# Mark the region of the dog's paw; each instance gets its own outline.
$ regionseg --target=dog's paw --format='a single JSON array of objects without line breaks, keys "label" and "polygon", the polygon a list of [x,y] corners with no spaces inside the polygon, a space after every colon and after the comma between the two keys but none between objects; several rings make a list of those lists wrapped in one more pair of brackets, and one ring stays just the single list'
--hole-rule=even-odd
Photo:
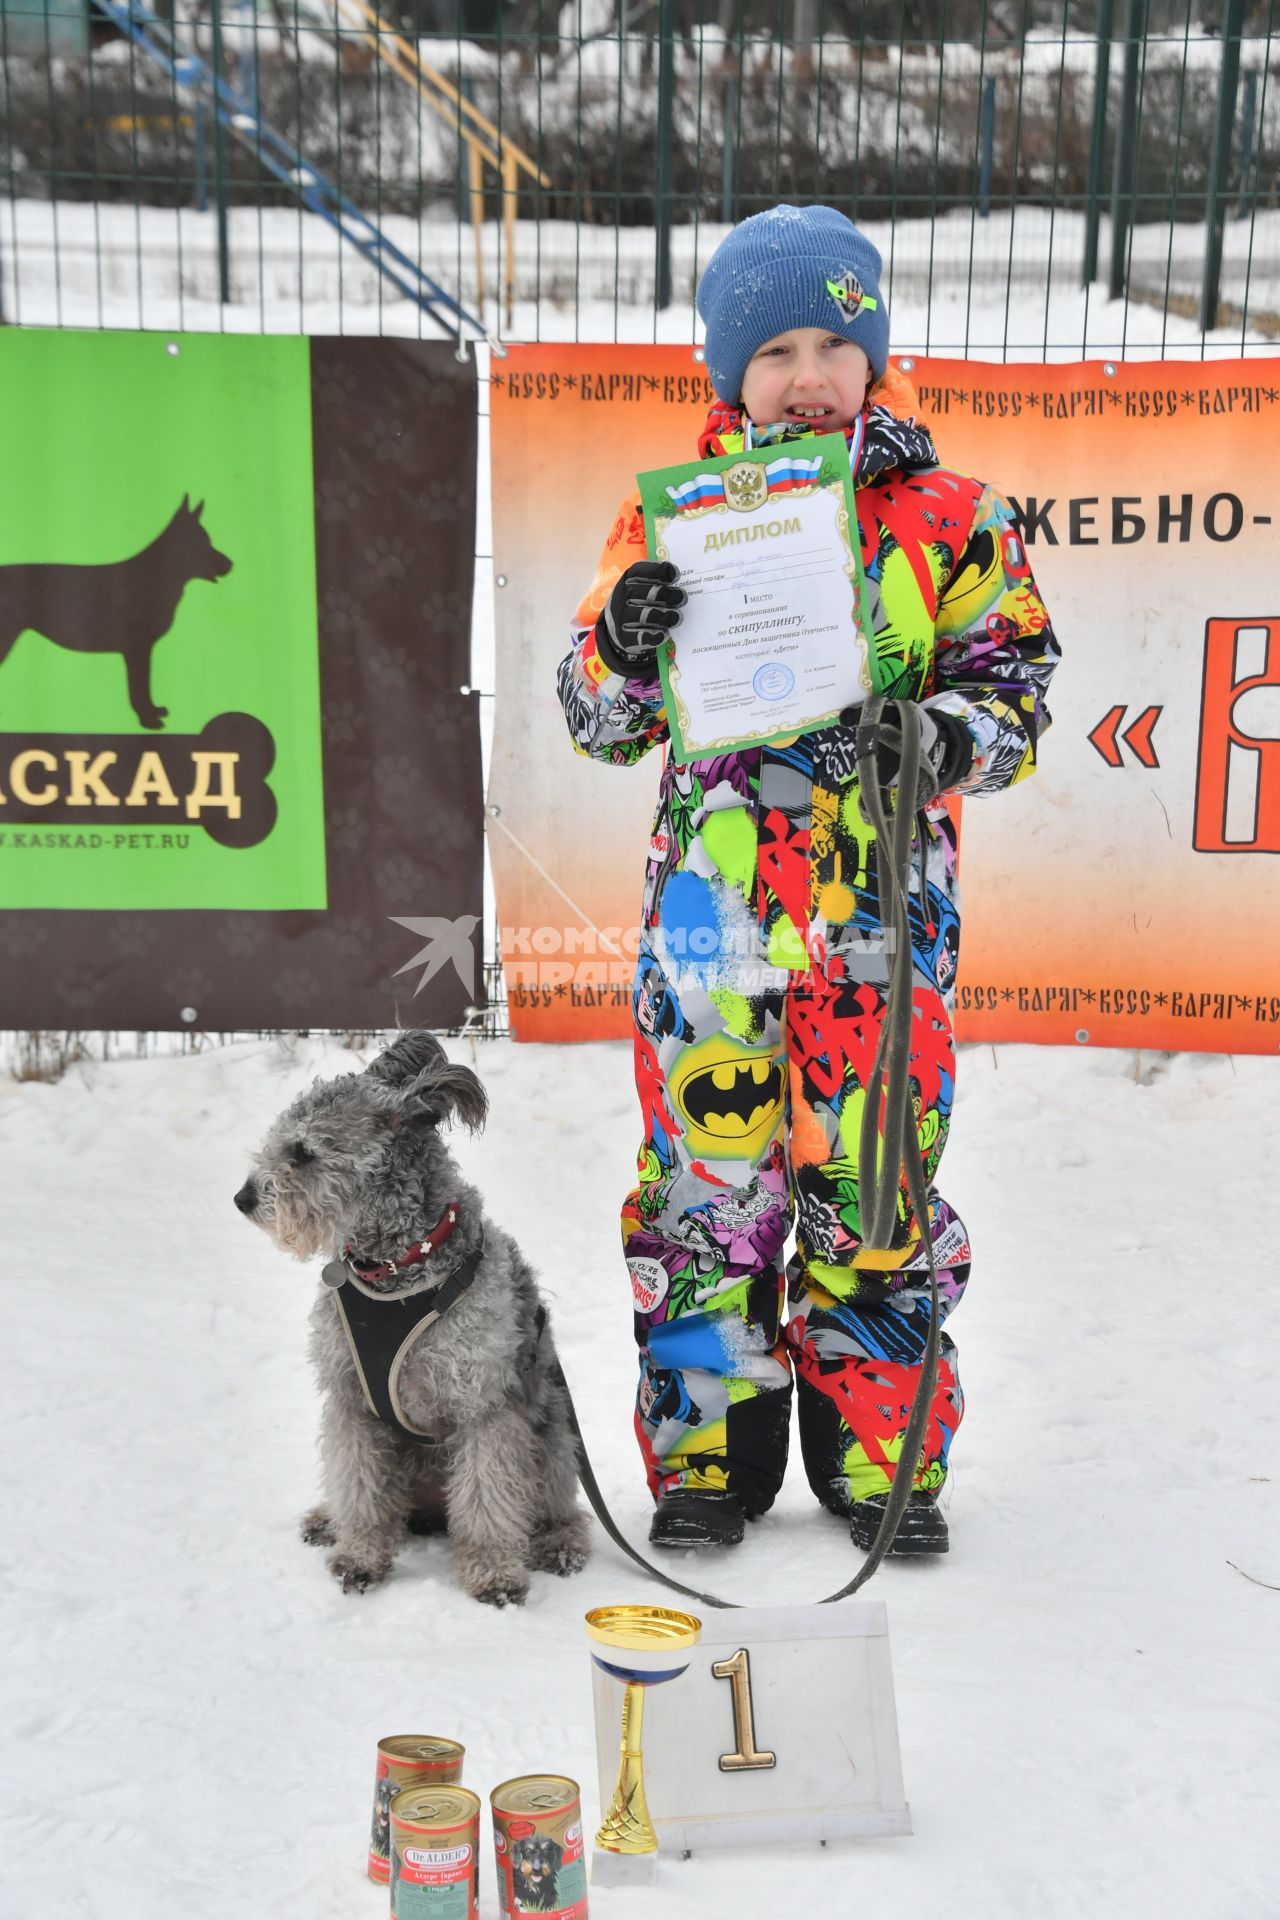
[{"label": "dog's paw", "polygon": [[139,712],[137,716],[142,727],[149,730],[158,730],[163,728],[168,710],[154,707]]},{"label": "dog's paw", "polygon": [[476,1600],[498,1607],[523,1604],[527,1596],[528,1580],[526,1570],[517,1558],[502,1556],[501,1552],[472,1548],[455,1549],[455,1572],[462,1587]]},{"label": "dog's paw", "polygon": [[566,1578],[583,1570],[590,1553],[589,1524],[585,1515],[578,1515],[566,1523],[549,1530],[531,1542],[527,1558],[530,1567]]},{"label": "dog's paw", "polygon": [[498,1581],[493,1584],[471,1589],[473,1597],[482,1603],[500,1608],[523,1605],[527,1597],[527,1585],[520,1581],[508,1579]]},{"label": "dog's paw", "polygon": [[538,1569],[566,1578],[583,1570],[589,1557],[586,1549],[568,1544],[535,1551],[531,1558],[531,1565]]},{"label": "dog's paw", "polygon": [[339,1551],[330,1555],[327,1564],[329,1572],[340,1584],[344,1592],[362,1593],[384,1581],[390,1569],[390,1560],[369,1564],[346,1552]]},{"label": "dog's paw", "polygon": [[310,1510],[303,1516],[300,1526],[300,1536],[303,1542],[309,1545],[332,1546],[335,1542],[336,1536],[333,1523],[326,1509],[318,1506]]}]

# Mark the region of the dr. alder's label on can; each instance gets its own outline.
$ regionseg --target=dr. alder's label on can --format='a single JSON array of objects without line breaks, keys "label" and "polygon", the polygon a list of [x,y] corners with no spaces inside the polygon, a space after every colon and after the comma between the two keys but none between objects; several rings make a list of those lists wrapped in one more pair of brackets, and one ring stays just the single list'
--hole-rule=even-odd
[{"label": "dr. alder's label on can", "polygon": [[409,1844],[397,1850],[393,1860],[392,1911],[396,1920],[467,1920],[475,1910],[471,1902],[475,1858],[473,1848],[468,1844],[447,1848],[433,1848]]}]

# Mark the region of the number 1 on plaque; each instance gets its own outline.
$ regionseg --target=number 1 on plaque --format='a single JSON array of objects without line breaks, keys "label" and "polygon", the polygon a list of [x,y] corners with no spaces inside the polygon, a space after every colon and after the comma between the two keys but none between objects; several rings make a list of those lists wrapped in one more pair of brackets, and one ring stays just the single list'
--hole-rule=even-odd
[{"label": "number 1 on plaque", "polygon": [[719,1769],[724,1772],[771,1769],[777,1764],[775,1752],[757,1750],[755,1743],[753,1704],[751,1690],[749,1655],[747,1649],[739,1648],[730,1658],[712,1663],[711,1671],[716,1678],[731,1680],[735,1751],[719,1757]]}]

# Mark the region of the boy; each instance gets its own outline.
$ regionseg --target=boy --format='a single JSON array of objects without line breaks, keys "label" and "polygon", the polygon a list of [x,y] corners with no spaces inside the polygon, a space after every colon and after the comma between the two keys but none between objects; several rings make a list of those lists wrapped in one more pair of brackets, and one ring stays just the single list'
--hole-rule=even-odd
[{"label": "boy", "polygon": [[[854,1543],[869,1548],[888,1497],[917,1381],[931,1311],[922,1229],[931,1234],[944,1316],[963,1294],[971,1258],[964,1224],[933,1184],[950,1122],[955,1072],[950,1021],[959,932],[955,831],[940,795],[998,792],[1033,771],[1057,646],[1006,505],[990,487],[942,469],[906,379],[887,366],[888,330],[877,249],[834,208],[780,206],[742,222],[712,255],[698,290],[708,372],[718,395],[698,450],[708,457],[838,430],[850,441],[871,642],[889,694],[920,703],[923,753],[918,791],[899,802],[923,810],[913,906],[912,1092],[931,1219],[918,1223],[902,1189],[891,1248],[863,1260],[856,1157],[860,1114],[883,1017],[888,973],[877,888],[877,849],[862,812],[854,766],[855,713],[788,744],[664,768],[647,870],[634,1001],[636,1075],[645,1126],[638,1181],[621,1214],[641,1362],[635,1425],[656,1507],[649,1539],[659,1546],[732,1545],[775,1498],[786,1464],[794,1367],[804,1468],[820,1502],[849,1519]],[[624,501],[559,672],[559,691],[575,747],[597,759],[628,765],[668,734],[655,658],[686,601],[671,564],[648,561],[637,495]],[[913,1488],[891,1552],[944,1553],[948,1526],[937,1502],[962,1404],[952,1340],[943,1334],[937,1386]],[[882,787],[895,786],[899,756],[885,739],[876,759]],[[743,927],[753,936],[758,962],[741,961]],[[795,1208],[795,1255],[782,1268]]]}]

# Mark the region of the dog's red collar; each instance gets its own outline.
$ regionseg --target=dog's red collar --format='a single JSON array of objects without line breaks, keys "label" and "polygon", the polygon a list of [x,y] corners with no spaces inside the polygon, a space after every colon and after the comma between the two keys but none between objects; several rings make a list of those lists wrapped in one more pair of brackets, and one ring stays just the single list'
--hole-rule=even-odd
[{"label": "dog's red collar", "polygon": [[344,1244],[343,1258],[359,1280],[366,1283],[380,1280],[420,1263],[436,1251],[451,1235],[457,1223],[460,1206],[456,1200],[449,1203],[440,1219],[427,1235],[401,1256],[388,1263],[380,1264],[362,1260],[352,1254],[349,1244]]}]

